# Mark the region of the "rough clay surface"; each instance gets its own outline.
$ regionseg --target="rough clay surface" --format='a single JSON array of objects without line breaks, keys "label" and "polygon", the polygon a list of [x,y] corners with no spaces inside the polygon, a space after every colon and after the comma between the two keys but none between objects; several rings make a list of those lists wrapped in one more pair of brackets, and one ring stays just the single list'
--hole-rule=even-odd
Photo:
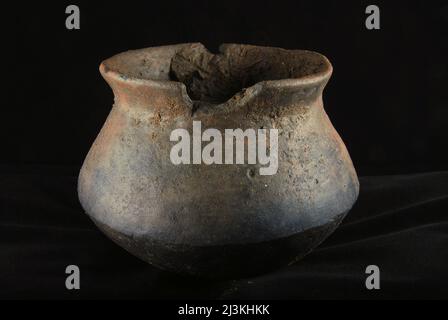
[{"label": "rough clay surface", "polygon": [[[80,172],[78,188],[80,200],[85,210],[98,226],[116,242],[144,260],[169,270],[198,275],[236,277],[259,273],[285,264],[308,253],[331,233],[356,201],[360,184],[345,146],[323,110],[322,91],[331,74],[331,67],[326,59],[317,53],[238,45],[223,46],[221,55],[211,55],[198,43],[136,50],[118,55],[102,63],[101,72],[114,91],[115,105],[89,153]],[[170,134],[175,129],[183,128],[191,133],[193,120],[201,121],[203,129],[214,128],[222,132],[229,128],[275,128],[279,130],[279,166],[277,174],[270,176],[259,176],[260,165],[173,165],[170,160]],[[235,92],[257,81],[273,80],[286,77],[290,80],[260,82],[232,96]],[[202,106],[195,111],[191,102],[201,98]],[[188,86],[172,81],[173,74]],[[220,104],[212,103],[206,108],[206,102],[227,100]]]}]

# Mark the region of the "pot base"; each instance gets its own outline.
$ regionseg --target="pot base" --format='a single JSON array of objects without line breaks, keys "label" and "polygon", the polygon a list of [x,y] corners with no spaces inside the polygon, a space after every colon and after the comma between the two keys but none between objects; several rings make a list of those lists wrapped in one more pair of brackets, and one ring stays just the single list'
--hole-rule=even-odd
[{"label": "pot base", "polygon": [[290,236],[269,241],[257,243],[201,246],[195,246],[164,243],[147,237],[130,236],[115,230],[100,222],[92,219],[97,226],[113,241],[137,257],[161,269],[177,273],[210,278],[229,279],[245,278],[265,273],[297,262],[327,238],[338,226],[347,213],[336,216],[331,222],[295,234]]}]

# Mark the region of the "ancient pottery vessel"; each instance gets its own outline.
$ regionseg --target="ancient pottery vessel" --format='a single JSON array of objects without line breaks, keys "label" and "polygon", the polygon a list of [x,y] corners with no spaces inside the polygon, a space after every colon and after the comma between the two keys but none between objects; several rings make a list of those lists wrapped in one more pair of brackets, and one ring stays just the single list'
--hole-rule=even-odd
[{"label": "ancient pottery vessel", "polygon": [[[219,54],[212,54],[200,44],[182,44],[124,52],[102,62],[100,72],[115,92],[115,105],[85,160],[79,176],[78,192],[83,208],[100,229],[114,241],[136,256],[162,269],[195,275],[236,278],[258,274],[293,262],[307,254],[333,232],[357,199],[359,184],[348,152],[324,111],[322,100],[322,92],[332,73],[332,66],[325,57],[315,52],[230,44],[221,46]],[[260,170],[268,166],[260,161],[250,162],[248,153],[243,163],[219,161],[219,154],[214,150],[215,162],[206,163],[205,159],[193,159],[190,164],[173,162],[172,157],[177,128],[199,139],[194,141],[190,154],[181,151],[178,155],[194,158],[194,148],[204,148],[208,143],[203,134],[210,127],[224,134],[226,129],[253,129],[255,133],[269,132],[270,137],[277,135],[277,140],[262,139],[273,163],[278,165],[266,175]],[[232,155],[223,142],[219,147],[233,160]],[[242,145],[249,148],[249,135]],[[194,125],[200,123],[200,132],[195,131]]]}]

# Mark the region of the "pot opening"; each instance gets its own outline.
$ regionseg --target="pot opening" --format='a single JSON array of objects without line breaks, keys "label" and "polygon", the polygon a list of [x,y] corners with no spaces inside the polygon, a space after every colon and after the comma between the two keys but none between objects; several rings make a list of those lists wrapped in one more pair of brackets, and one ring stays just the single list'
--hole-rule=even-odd
[{"label": "pot opening", "polygon": [[292,51],[276,48],[229,44],[220,46],[220,54],[213,54],[200,44],[196,44],[182,48],[176,52],[171,60],[170,73],[171,80],[182,82],[186,85],[188,94],[192,100],[211,103],[223,103],[242,90],[262,81],[301,78],[325,72],[328,68],[327,60],[317,53],[308,51]]}]

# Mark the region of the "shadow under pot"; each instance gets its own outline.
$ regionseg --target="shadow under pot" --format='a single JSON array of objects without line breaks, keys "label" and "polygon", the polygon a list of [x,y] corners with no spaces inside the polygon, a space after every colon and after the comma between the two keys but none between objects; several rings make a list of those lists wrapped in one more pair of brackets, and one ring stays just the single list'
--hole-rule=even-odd
[{"label": "shadow under pot", "polygon": [[83,208],[100,229],[114,241],[136,256],[161,269],[199,276],[233,278],[249,277],[293,263],[308,253],[332,233],[356,201],[359,189],[358,179],[348,152],[324,111],[322,100],[322,92],[332,73],[332,66],[324,56],[316,52],[232,44],[221,45],[219,54],[210,53],[203,45],[194,43],[150,48],[121,53],[103,62],[100,67],[101,73],[114,92],[115,104],[86,158],[79,176],[78,191]]}]

